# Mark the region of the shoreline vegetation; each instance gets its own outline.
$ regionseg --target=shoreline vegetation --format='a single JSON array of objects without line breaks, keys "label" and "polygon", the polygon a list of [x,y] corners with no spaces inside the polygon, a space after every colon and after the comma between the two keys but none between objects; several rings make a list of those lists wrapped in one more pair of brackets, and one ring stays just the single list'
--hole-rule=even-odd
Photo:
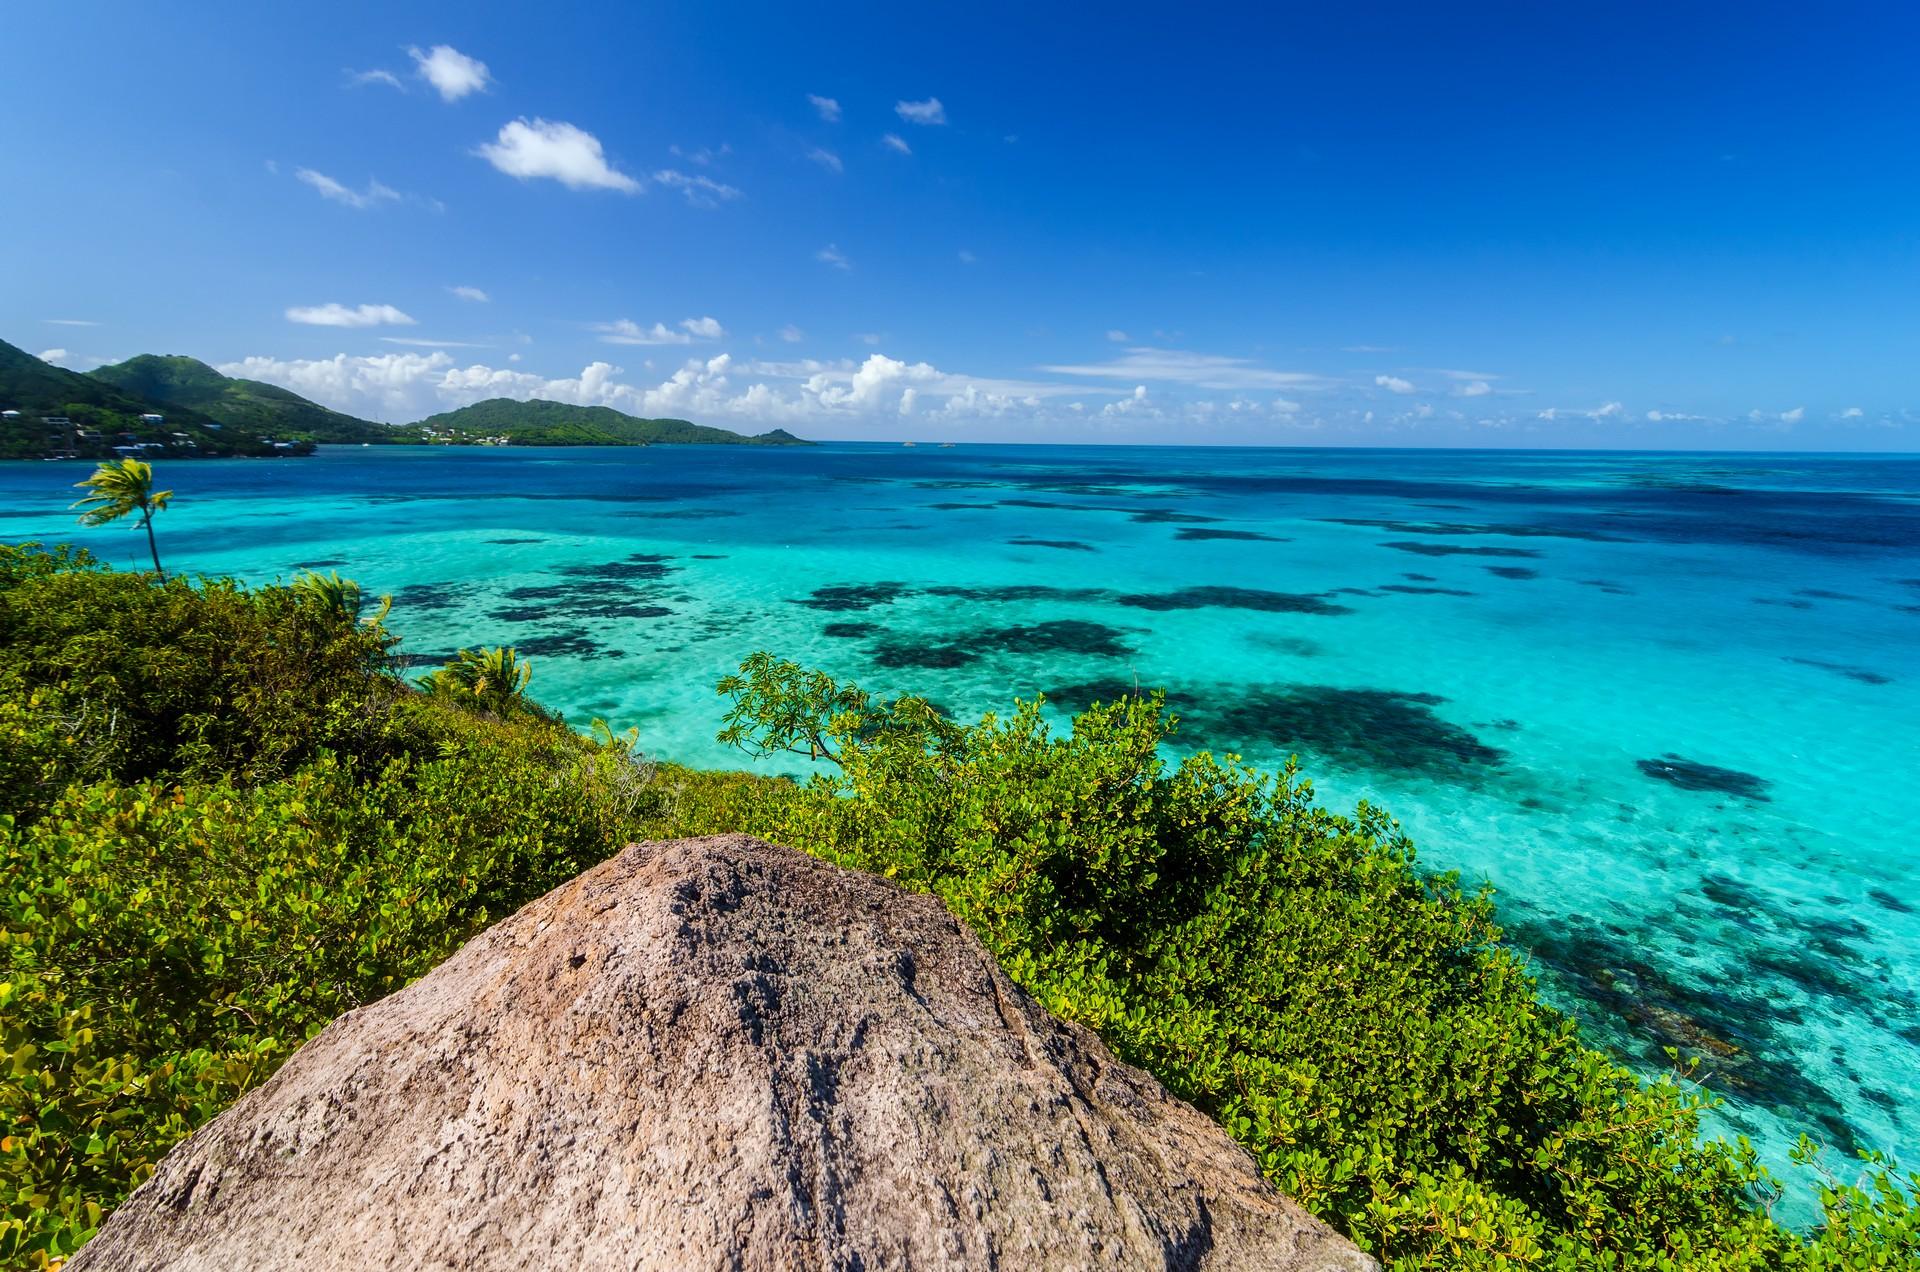
[{"label": "shoreline vegetation", "polygon": [[640,733],[597,720],[583,733],[532,698],[538,670],[511,650],[470,650],[416,680],[383,605],[337,574],[268,587],[108,570],[77,549],[0,545],[0,942],[0,1261],[56,1268],[172,1147],[252,1088],[330,1020],[418,978],[482,929],[634,841],[742,831],[938,896],[1026,989],[1224,1125],[1274,1184],[1395,1268],[1896,1268],[1920,1260],[1920,1178],[1869,1152],[1844,1163],[1803,1142],[1804,1185],[1818,1188],[1822,1219],[1802,1234],[1770,1217],[1782,1189],[1743,1141],[1702,1141],[1699,1116],[1713,1101],[1677,1052],[1672,1073],[1649,1082],[1583,1042],[1574,1022],[1541,1002],[1522,957],[1502,942],[1491,897],[1419,867],[1412,845],[1383,810],[1327,811],[1297,768],[1266,774],[1209,753],[1169,763],[1160,747],[1176,725],[1160,695],[1124,692],[1086,706],[1062,734],[1032,701],[962,724],[916,696],[889,700],[762,652],[719,683],[718,736],[754,758],[797,757],[825,766],[808,779],[698,770],[647,757]]},{"label": "shoreline vegetation", "polygon": [[582,446],[713,445],[797,446],[810,444],[779,428],[753,436],[673,418],[645,419],[603,406],[581,406],[542,400],[491,399],[405,425],[389,425],[336,412],[272,384],[230,377],[190,357],[143,355],[84,374],[56,367],[0,340],[0,459],[44,459],[290,457],[310,455],[318,445]]}]

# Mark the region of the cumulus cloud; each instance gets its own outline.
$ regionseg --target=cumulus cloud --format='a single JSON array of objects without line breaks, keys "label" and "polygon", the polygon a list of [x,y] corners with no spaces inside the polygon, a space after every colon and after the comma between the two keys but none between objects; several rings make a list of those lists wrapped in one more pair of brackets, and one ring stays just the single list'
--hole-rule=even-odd
[{"label": "cumulus cloud", "polygon": [[895,108],[896,113],[902,120],[919,125],[928,126],[944,125],[948,122],[943,104],[937,97],[930,97],[922,101],[897,101]]},{"label": "cumulus cloud", "polygon": [[383,325],[412,325],[416,320],[390,304],[363,304],[351,307],[336,302],[317,306],[291,307],[284,312],[288,320],[300,324],[349,328],[359,328]]},{"label": "cumulus cloud", "polygon": [[1106,338],[1111,342],[1124,344],[1128,342],[1130,338],[1127,332],[1117,329],[1112,329],[1106,332]]},{"label": "cumulus cloud", "polygon": [[1313,387],[1325,383],[1319,375],[1266,369],[1245,358],[1137,346],[1118,357],[1103,363],[1048,365],[1039,369],[1054,374],[1139,381],[1162,381],[1221,391]]},{"label": "cumulus cloud", "polygon": [[888,148],[902,155],[912,155],[912,149],[905,140],[896,134],[892,133],[886,133],[881,138],[882,144]]},{"label": "cumulus cloud", "polygon": [[496,142],[482,144],[473,152],[504,173],[522,180],[548,177],[576,190],[609,189],[633,194],[641,189],[641,182],[609,165],[599,139],[569,123],[522,117],[502,126]]},{"label": "cumulus cloud", "polygon": [[1644,417],[1647,421],[1655,423],[1672,422],[1705,422],[1710,418],[1703,415],[1684,413],[1654,409],[1646,412]]},{"label": "cumulus cloud", "polygon": [[385,202],[398,201],[401,197],[400,193],[371,178],[364,190],[355,190],[325,174],[305,167],[296,169],[295,178],[315,190],[324,198],[358,210],[367,210]]},{"label": "cumulus cloud", "polygon": [[51,348],[38,353],[38,358],[44,362],[55,365],[62,365],[71,356],[66,348]]},{"label": "cumulus cloud", "polygon": [[798,343],[804,340],[804,331],[792,324],[787,324],[781,328],[778,334],[782,341],[788,343]]},{"label": "cumulus cloud", "polygon": [[654,172],[653,180],[660,185],[680,191],[690,205],[698,207],[713,207],[724,201],[740,198],[742,193],[739,189],[699,174],[687,174],[670,168]]},{"label": "cumulus cloud", "polygon": [[832,172],[839,173],[845,169],[840,157],[833,152],[822,148],[814,148],[808,152],[806,157],[813,162]]},{"label": "cumulus cloud", "polygon": [[851,263],[835,244],[831,243],[814,253],[816,260],[842,270],[851,270]]},{"label": "cumulus cloud", "polygon": [[842,113],[840,103],[834,98],[808,93],[808,100],[823,121],[831,123],[839,121]]},{"label": "cumulus cloud", "polygon": [[454,296],[464,301],[479,303],[486,303],[490,301],[490,296],[482,289],[474,286],[456,285],[446,289]]},{"label": "cumulus cloud", "polygon": [[1409,381],[1392,375],[1381,374],[1375,376],[1374,383],[1379,387],[1384,388],[1393,393],[1402,395],[1411,394],[1417,391],[1415,385]]},{"label": "cumulus cloud", "polygon": [[1803,407],[1796,407],[1781,413],[1780,418],[1781,422],[1787,424],[1796,424],[1804,418],[1805,412]]},{"label": "cumulus cloud", "polygon": [[453,102],[476,92],[484,91],[493,82],[485,64],[447,45],[437,45],[426,51],[414,46],[408,50],[416,65],[417,71],[447,102]]},{"label": "cumulus cloud", "polygon": [[1846,420],[1863,418],[1864,414],[1863,409],[1857,406],[1850,406],[1839,413],[1838,418]]},{"label": "cumulus cloud", "polygon": [[1454,391],[1458,396],[1467,397],[1477,397],[1489,395],[1493,391],[1491,385],[1485,380],[1472,380],[1457,386]]},{"label": "cumulus cloud", "polygon": [[382,419],[411,419],[492,397],[540,398],[586,405],[604,405],[639,415],[724,420],[761,429],[774,426],[821,427],[913,417],[954,423],[1003,418],[1078,419],[1084,408],[1058,400],[1083,390],[1069,385],[984,378],[949,372],[925,362],[910,362],[874,352],[859,360],[736,363],[729,354],[689,359],[656,384],[633,383],[611,362],[593,361],[576,376],[549,378],[509,366],[461,365],[443,349],[321,359],[250,358],[219,367],[225,373],[279,384],[338,409]]}]

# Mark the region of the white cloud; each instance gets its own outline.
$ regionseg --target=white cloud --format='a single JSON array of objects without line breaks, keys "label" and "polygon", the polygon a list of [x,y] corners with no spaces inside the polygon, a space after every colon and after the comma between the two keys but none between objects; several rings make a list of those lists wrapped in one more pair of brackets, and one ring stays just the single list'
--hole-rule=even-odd
[{"label": "white cloud", "polygon": [[903,100],[896,103],[895,112],[902,120],[924,126],[943,125],[948,122],[943,104],[937,97],[930,97],[923,101],[912,102]]},{"label": "white cloud", "polygon": [[1781,422],[1787,424],[1797,424],[1804,418],[1805,412],[1804,407],[1796,407],[1781,413],[1780,418]]},{"label": "white cloud", "polygon": [[843,172],[844,166],[840,157],[833,152],[822,148],[814,148],[807,153],[807,158],[832,172],[838,173]]},{"label": "white cloud", "polygon": [[715,207],[721,202],[740,198],[742,193],[739,189],[719,182],[700,174],[688,174],[670,169],[654,172],[653,179],[658,184],[680,191],[690,205],[698,207]]},{"label": "white cloud", "polygon": [[475,342],[409,337],[382,336],[377,338],[383,342],[400,346],[432,348],[480,348],[493,347],[483,342]]},{"label": "white cloud", "polygon": [[103,324],[94,320],[72,319],[44,319],[43,322],[50,325],[54,325],[74,327],[96,327]]},{"label": "white cloud", "polygon": [[851,263],[835,244],[830,243],[815,253],[815,259],[821,262],[842,270],[851,270]]},{"label": "white cloud", "polygon": [[1657,423],[1668,422],[1707,422],[1709,417],[1702,415],[1659,410],[1655,409],[1645,412],[1645,419],[1649,422]]},{"label": "white cloud", "polygon": [[649,328],[643,328],[629,319],[622,319],[610,323],[596,324],[594,330],[600,332],[603,343],[630,345],[663,345],[691,343],[692,336],[687,333],[673,330],[658,321]]},{"label": "white cloud", "polygon": [[364,71],[347,71],[347,83],[349,87],[358,87],[376,83],[383,84],[404,92],[405,86],[397,74],[388,69],[373,69]]},{"label": "white cloud", "polygon": [[1417,391],[1416,386],[1409,381],[1399,377],[1382,374],[1375,376],[1374,383],[1379,387],[1384,388],[1393,393],[1402,395],[1411,394]]},{"label": "white cloud", "polygon": [[1039,368],[1050,373],[1089,377],[1171,382],[1228,391],[1257,389],[1314,387],[1325,383],[1321,377],[1305,373],[1277,371],[1257,366],[1250,359],[1137,346],[1109,362],[1090,364],[1047,365]]},{"label": "white cloud", "polygon": [[883,145],[903,155],[910,155],[914,152],[905,140],[896,134],[892,133],[885,133],[881,139]]},{"label": "white cloud", "polygon": [[479,303],[486,303],[490,301],[490,296],[482,289],[474,286],[456,285],[447,289],[452,295],[464,301]]},{"label": "white cloud", "polygon": [[1111,329],[1106,332],[1106,339],[1111,342],[1124,344],[1128,342],[1130,338],[1127,332],[1117,329]]},{"label": "white cloud", "polygon": [[1621,402],[1611,401],[1591,410],[1585,410],[1551,407],[1538,412],[1536,418],[1547,421],[1553,421],[1564,418],[1583,418],[1595,421],[1623,416],[1625,408]]},{"label": "white cloud", "polygon": [[824,122],[839,122],[842,113],[840,104],[836,99],[814,94],[808,94],[808,100]]},{"label": "white cloud", "polygon": [[336,302],[318,306],[288,308],[284,313],[288,320],[299,324],[351,328],[358,328],[382,325],[413,325],[415,320],[394,306],[385,304],[363,304],[352,308]]},{"label": "white cloud", "polygon": [[371,178],[364,191],[356,191],[323,173],[303,167],[295,170],[295,178],[318,192],[322,197],[359,210],[371,209],[383,202],[398,201],[401,197],[400,193]]},{"label": "white cloud", "polygon": [[41,361],[54,365],[61,365],[71,356],[66,348],[51,348],[43,351],[37,355]]},{"label": "white cloud", "polygon": [[781,341],[789,343],[798,343],[804,340],[804,331],[792,324],[787,324],[781,328],[778,334]]},{"label": "white cloud", "polygon": [[1377,354],[1392,353],[1398,351],[1395,347],[1361,344],[1342,347],[1343,352],[1363,354]]},{"label": "white cloud", "polygon": [[726,334],[724,327],[713,317],[685,318],[678,325],[681,330],[674,330],[659,322],[646,329],[629,319],[594,325],[593,330],[599,332],[604,343],[627,345],[650,346],[691,344],[694,339],[722,339]]},{"label": "white cloud", "polygon": [[474,92],[484,91],[492,81],[487,65],[446,45],[437,45],[426,51],[414,46],[407,51],[415,62],[419,75],[430,83],[446,102],[454,102]]},{"label": "white cloud", "polygon": [[1839,413],[1838,418],[1843,419],[1856,419],[1861,418],[1865,415],[1863,409],[1857,406],[1852,406],[1845,409]]},{"label": "white cloud", "polygon": [[1467,397],[1477,397],[1489,395],[1493,392],[1491,385],[1485,380],[1472,380],[1457,387],[1454,391],[1458,396]]},{"label": "white cloud", "polygon": [[832,431],[897,423],[901,416],[956,425],[995,420],[1073,424],[1091,415],[1120,424],[1174,420],[1201,422],[1224,414],[1289,422],[1299,404],[1278,399],[1263,413],[1256,402],[1163,404],[1151,397],[1145,384],[1092,392],[1125,395],[1105,412],[1090,412],[1082,401],[1087,385],[980,378],[873,352],[860,359],[737,363],[729,354],[690,359],[653,384],[629,382],[617,365],[594,360],[575,376],[549,378],[511,366],[461,365],[444,349],[308,360],[257,357],[219,367],[224,373],[275,382],[341,410],[386,419],[411,419],[491,397],[538,398],[611,407],[643,416],[669,415],[761,429],[777,426]]},{"label": "white cloud", "polygon": [[669,146],[669,152],[678,157],[682,157],[700,166],[709,166],[717,160],[732,154],[731,144],[724,143],[717,149],[705,146],[692,150],[686,150],[677,144]]},{"label": "white cloud", "polygon": [[638,180],[608,165],[599,139],[569,123],[521,117],[501,127],[497,142],[482,144],[474,152],[502,172],[520,179],[552,178],[572,189],[611,189],[633,194],[643,188]]},{"label": "white cloud", "polygon": [[853,338],[864,344],[877,347],[884,341],[885,337],[882,333],[874,332],[854,333]]}]

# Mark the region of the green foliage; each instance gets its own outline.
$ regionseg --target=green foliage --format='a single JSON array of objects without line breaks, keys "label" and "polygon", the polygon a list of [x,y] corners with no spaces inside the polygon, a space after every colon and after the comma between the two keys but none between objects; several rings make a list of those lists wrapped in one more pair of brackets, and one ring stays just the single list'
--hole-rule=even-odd
[{"label": "green foliage", "polygon": [[91,492],[72,506],[80,511],[80,524],[90,527],[104,526],[136,512],[140,514],[138,527],[146,532],[156,574],[163,572],[152,527],[153,516],[169,504],[173,491],[153,491],[153,473],[150,465],[133,457],[99,465],[93,474],[76,485]]},{"label": "green foliage", "polygon": [[443,666],[420,680],[420,687],[432,695],[505,718],[530,715],[545,718],[545,712],[524,693],[532,675],[532,667],[518,658],[517,651],[509,646],[474,650],[462,649]]},{"label": "green foliage", "polygon": [[1868,1191],[1829,1195],[1826,1226],[1806,1244],[1765,1216],[1773,1185],[1745,1145],[1698,1140],[1705,1095],[1678,1077],[1648,1084],[1580,1041],[1573,1024],[1542,1004],[1517,956],[1500,944],[1489,898],[1416,868],[1411,845],[1383,813],[1364,804],[1349,818],[1320,809],[1294,768],[1269,776],[1203,753],[1170,767],[1160,751],[1173,726],[1158,697],[1095,705],[1058,738],[1035,702],[962,728],[912,697],[877,705],[857,688],[760,653],[720,685],[731,701],[722,738],[758,754],[784,750],[835,763],[794,798],[754,809],[759,833],[938,895],[1051,1011],[1094,1027],[1121,1054],[1224,1123],[1275,1183],[1399,1268],[1882,1266],[1871,1262],[1820,1263],[1850,1241],[1879,1258],[1913,1258],[1912,1206],[1887,1172]]},{"label": "green foliage", "polygon": [[1825,1224],[1802,1240],[1765,1218],[1769,1182],[1741,1147],[1696,1141],[1700,1095],[1680,1080],[1640,1085],[1536,1001],[1523,968],[1498,943],[1487,900],[1417,871],[1407,842],[1372,808],[1343,819],[1318,808],[1295,772],[1266,777],[1204,755],[1170,767],[1158,755],[1169,724],[1156,700],[1128,699],[1084,713],[1070,737],[1053,736],[1035,703],[962,727],[913,697],[891,702],[760,654],[728,680],[727,736],[758,753],[788,752],[835,766],[804,784],[650,762],[635,731],[573,734],[525,697],[526,666],[507,649],[463,652],[434,693],[417,693],[400,679],[391,633],[363,618],[358,586],[335,575],[262,590],[103,571],[84,553],[0,547],[0,1266],[57,1267],[177,1142],[265,1078],[324,1023],[421,975],[471,935],[633,839],[749,829],[939,894],[1049,1008],[1084,1022],[1225,1124],[1275,1181],[1400,1267],[1898,1268],[1916,1265],[1920,1182],[1871,1157],[1847,1180],[1825,1176]]},{"label": "green foliage", "polygon": [[393,598],[389,595],[381,596],[372,617],[365,616],[366,600],[363,590],[356,581],[344,578],[334,570],[322,575],[316,571],[307,571],[297,576],[291,587],[295,594],[326,611],[343,623],[359,622],[374,627],[381,626],[390,612]]},{"label": "green foliage", "polygon": [[83,554],[0,547],[0,997],[0,1266],[48,1266],[70,1253],[172,1145],[260,1081],[327,1020],[418,977],[479,929],[605,857],[645,823],[669,832],[685,787],[715,780],[668,768],[663,779],[629,734],[583,739],[529,707],[505,717],[410,691],[396,676],[390,636],[335,600],[353,587],[243,589],[225,580],[192,585],[100,570]]}]

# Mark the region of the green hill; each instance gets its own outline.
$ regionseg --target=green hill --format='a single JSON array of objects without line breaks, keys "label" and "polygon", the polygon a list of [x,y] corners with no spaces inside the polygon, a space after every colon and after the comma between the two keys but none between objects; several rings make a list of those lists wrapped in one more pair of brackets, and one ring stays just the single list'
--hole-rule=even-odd
[{"label": "green hill", "polygon": [[201,361],[185,356],[143,355],[91,372],[93,378],[150,401],[200,412],[224,425],[281,438],[297,438],[330,443],[386,442],[395,440],[392,428],[326,408],[279,386],[253,380],[227,377]]},{"label": "green hill", "polygon": [[272,431],[237,422],[231,425],[186,403],[175,404],[149,397],[139,390],[57,367],[0,340],[0,458],[107,457],[119,446],[141,443],[170,455],[263,455],[310,449],[304,446],[275,448]]},{"label": "green hill", "polygon": [[415,427],[436,440],[469,441],[485,437],[506,437],[510,445],[653,445],[658,444],[809,445],[783,430],[749,436],[680,419],[646,419],[603,406],[580,406],[539,399],[528,401],[498,398],[423,419]]}]

